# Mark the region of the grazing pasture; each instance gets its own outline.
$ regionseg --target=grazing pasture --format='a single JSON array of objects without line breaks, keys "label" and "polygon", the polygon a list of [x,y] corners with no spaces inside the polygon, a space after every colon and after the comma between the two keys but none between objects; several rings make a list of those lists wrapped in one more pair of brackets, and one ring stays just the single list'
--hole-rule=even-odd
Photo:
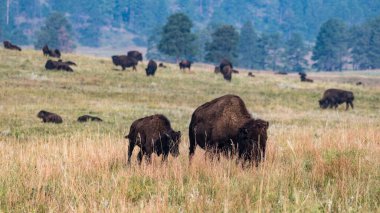
[{"label": "grazing pasture", "polygon": [[[271,72],[253,72],[256,78],[249,78],[244,71],[234,75],[232,82],[227,82],[219,75],[213,72],[214,66],[194,65],[190,72],[181,72],[177,64],[165,63],[166,68],[159,67],[154,78],[148,78],[145,73],[147,61],[138,64],[136,72],[131,69],[124,71],[116,70],[111,59],[68,54],[63,54],[63,60],[73,60],[78,64],[74,73],[45,71],[46,58],[40,52],[31,50],[11,51],[0,48],[0,212],[86,212],[90,211],[101,212],[216,212],[293,211],[310,212],[343,211],[378,212],[380,208],[380,71],[331,73],[313,73],[307,74],[315,83],[307,84],[300,82],[298,74],[276,75]],[[235,94],[241,97],[254,118],[261,118],[269,122],[266,158],[258,167],[243,169],[232,160],[224,158],[213,161],[205,158],[204,151],[198,147],[190,167],[188,128],[193,111],[201,104],[226,94]],[[182,132],[179,158],[169,157],[168,162],[161,164],[161,158],[154,154],[151,166],[143,163],[140,167],[134,159],[129,167],[126,163],[128,141],[125,137],[133,120],[153,114],[163,114],[169,118],[173,128]],[[344,108],[320,110],[318,101],[327,88],[336,88],[353,91],[355,108],[346,112]],[[36,115],[41,110],[54,112],[63,117],[63,124],[42,123]],[[85,114],[100,116],[104,122],[79,123],[77,117]],[[358,80],[364,83],[360,86],[354,85]],[[132,158],[136,159],[138,150],[134,151]]]}]

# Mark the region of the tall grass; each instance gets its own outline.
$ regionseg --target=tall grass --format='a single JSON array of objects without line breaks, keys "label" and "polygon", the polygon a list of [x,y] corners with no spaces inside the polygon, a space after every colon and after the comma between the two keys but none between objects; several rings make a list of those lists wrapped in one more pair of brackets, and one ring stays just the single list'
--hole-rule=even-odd
[{"label": "tall grass", "polygon": [[[138,72],[128,71],[115,71],[110,59],[68,55],[64,59],[76,61],[78,65],[74,73],[54,72],[45,71],[43,67],[46,60],[40,52],[30,51],[14,52],[0,49],[0,211],[9,212],[119,212],[123,211],[170,212],[248,212],[287,211],[318,212],[379,211],[380,193],[380,87],[380,76],[376,72],[333,74],[323,73],[309,74],[317,80],[314,84],[300,83],[297,75],[279,76],[262,72],[255,73],[256,78],[246,78],[245,74],[234,75],[231,83],[225,82],[221,76],[213,74],[207,66],[194,68],[192,72],[180,72],[175,64],[157,72],[157,76],[148,79],[143,72],[144,65],[139,65]],[[191,115],[195,108],[205,102],[228,93],[236,94],[242,97],[254,117],[260,117],[270,122],[267,154],[266,160],[258,168],[243,169],[232,160],[211,161],[205,158],[204,151],[198,147],[191,166],[188,161],[188,141],[187,130]],[[172,122],[173,128],[183,133],[179,158],[170,157],[167,163],[161,163],[161,159],[154,155],[152,165],[137,165],[135,152],[130,167],[125,166],[125,158],[128,142],[123,138],[133,120],[156,113],[165,114]],[[320,110],[317,102],[324,90],[331,87],[352,90],[355,95],[355,110],[345,111],[343,105],[337,110]],[[60,125],[41,123],[35,115],[42,109],[58,113],[63,117],[64,123]],[[104,118],[104,123],[76,123],[76,117],[89,113]],[[365,83],[365,87],[357,87],[352,83],[358,79]]]}]

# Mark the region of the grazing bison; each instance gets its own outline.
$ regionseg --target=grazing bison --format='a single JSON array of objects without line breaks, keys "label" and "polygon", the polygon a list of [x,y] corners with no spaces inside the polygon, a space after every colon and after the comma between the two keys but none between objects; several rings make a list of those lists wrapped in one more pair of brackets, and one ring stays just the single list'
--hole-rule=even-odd
[{"label": "grazing bison", "polygon": [[219,67],[221,72],[222,70],[223,72],[223,68],[226,66],[230,66],[231,69],[233,69],[233,65],[232,64],[229,60],[225,59],[223,59],[220,63]]},{"label": "grazing bison", "polygon": [[190,71],[192,63],[193,62],[191,62],[187,60],[182,60],[179,64],[180,69],[183,70],[181,69],[185,70],[185,68],[188,68]]},{"label": "grazing bison", "polygon": [[39,118],[41,118],[44,123],[55,123],[59,124],[57,123],[62,123],[62,118],[58,115],[54,113],[48,112],[43,110],[41,111],[37,114],[38,119]]},{"label": "grazing bison", "polygon": [[252,72],[249,72],[248,75],[250,77],[255,77],[255,74],[254,76]]},{"label": "grazing bison", "polygon": [[165,66],[162,62],[160,64],[159,62],[159,67],[163,68],[167,68],[166,64]]},{"label": "grazing bison", "polygon": [[77,121],[80,122],[86,122],[91,121],[102,122],[103,120],[98,117],[88,115],[85,115],[78,117]]},{"label": "grazing bison", "polygon": [[231,81],[232,77],[233,70],[232,67],[231,68],[228,64],[226,67],[225,65],[221,71],[221,73],[222,73],[225,80],[230,81]]},{"label": "grazing bison", "polygon": [[114,65],[117,66],[121,66],[123,71],[125,68],[132,67],[133,69],[133,70],[137,71],[136,68],[136,64],[137,66],[138,62],[135,58],[124,55],[120,55],[116,56],[112,56],[112,60]]},{"label": "grazing bison", "polygon": [[49,48],[46,44],[42,49],[44,56],[47,56],[59,58],[61,57],[61,52],[57,49],[54,50],[54,51],[50,49]]},{"label": "grazing bison", "polygon": [[283,71],[279,71],[274,74],[281,75],[287,75],[288,73]]},{"label": "grazing bison", "polygon": [[69,72],[73,72],[73,70],[70,66],[70,65],[65,63],[65,62],[60,61],[56,61],[48,60],[45,65],[45,69],[50,70],[63,70]]},{"label": "grazing bison", "polygon": [[353,110],[354,106],[353,104],[354,98],[354,96],[352,92],[338,89],[329,89],[325,91],[321,100],[319,100],[319,104],[322,109],[326,109],[328,107],[332,108],[333,107],[337,108],[338,106],[339,105],[345,102],[346,104],[346,110],[348,110],[349,106],[349,104]]},{"label": "grazing bison", "polygon": [[8,41],[3,41],[3,44],[5,49],[16,50],[21,51],[21,48],[19,46],[15,45]]},{"label": "grazing bison", "polygon": [[218,157],[221,153],[234,155],[238,151],[238,159],[242,161],[243,166],[247,160],[250,164],[254,161],[257,165],[265,157],[265,153],[267,137],[267,131],[269,124],[267,121],[252,118],[243,101],[240,97],[233,95],[225,95],[204,104],[197,108],[192,115],[192,118],[189,127],[189,138],[190,142],[189,153],[190,161],[194,154],[197,144],[211,154],[217,154]]},{"label": "grazing bison", "polygon": [[162,153],[163,155],[162,161],[165,161],[170,153],[176,158],[179,154],[179,146],[181,139],[181,132],[179,131],[177,132],[172,129],[170,122],[165,116],[160,114],[145,117],[137,120],[133,122],[130,128],[129,134],[124,137],[129,139],[128,158],[128,163],[130,163],[130,159],[135,145],[140,146],[140,151],[137,158],[140,165],[142,160],[143,155],[145,155],[148,162],[152,161],[151,160],[151,155],[154,151],[159,157]]},{"label": "grazing bison", "polygon": [[143,59],[143,58],[142,54],[138,51],[132,50],[134,51],[129,51],[127,54],[127,56],[133,58],[138,61],[142,61]]},{"label": "grazing bison", "polygon": [[307,74],[303,72],[299,72],[301,82],[311,82],[312,84],[313,80],[312,79],[308,79],[307,76]]},{"label": "grazing bison", "polygon": [[154,60],[150,60],[146,69],[146,75],[148,76],[152,75],[153,77],[157,69],[157,64]]}]

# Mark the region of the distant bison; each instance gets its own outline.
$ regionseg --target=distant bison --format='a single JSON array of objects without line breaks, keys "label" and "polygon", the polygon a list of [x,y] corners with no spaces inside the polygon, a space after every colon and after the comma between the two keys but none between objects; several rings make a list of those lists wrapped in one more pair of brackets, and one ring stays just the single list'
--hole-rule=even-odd
[{"label": "distant bison", "polygon": [[71,61],[63,61],[60,59],[57,61],[65,64],[66,64],[70,66],[70,65],[77,66],[77,64],[75,62]]},{"label": "distant bison", "polygon": [[191,62],[187,60],[182,60],[179,64],[180,69],[183,70],[181,69],[185,70],[185,68],[188,68],[190,71],[192,63],[193,62]]},{"label": "distant bison", "polygon": [[354,106],[353,103],[354,99],[354,95],[351,91],[347,91],[338,89],[329,89],[325,91],[321,100],[319,100],[319,104],[322,109],[325,109],[329,107],[332,108],[333,106],[336,110],[337,106],[343,103],[346,103],[346,110],[348,110],[349,106],[349,104],[353,110]]},{"label": "distant bison", "polygon": [[356,84],[357,86],[362,85],[364,84],[360,81],[358,82],[356,82]]},{"label": "distant bison", "polygon": [[299,72],[301,82],[308,82],[312,83],[314,81],[312,79],[308,79],[307,76],[307,74],[303,72]]},{"label": "distant bison", "polygon": [[225,59],[224,59],[220,62],[219,69],[221,72],[225,66],[230,66],[231,69],[233,69],[233,65],[232,64],[229,60]]},{"label": "distant bison", "polygon": [[280,75],[287,75],[289,73],[282,71],[277,71],[279,72],[275,72],[275,74]]},{"label": "distant bison", "polygon": [[38,119],[39,118],[41,118],[44,123],[56,123],[58,124],[63,122],[61,117],[58,115],[54,113],[48,112],[43,110],[41,111],[37,114]]},{"label": "distant bison", "polygon": [[221,71],[221,73],[222,73],[225,80],[230,81],[231,81],[232,77],[233,70],[228,64],[226,67],[225,65]]},{"label": "distant bison", "polygon": [[53,50],[49,49],[49,48],[46,44],[42,49],[44,56],[47,56],[59,58],[61,57],[61,52],[57,49]]},{"label": "distant bison", "polygon": [[138,62],[135,58],[124,55],[120,55],[116,56],[112,56],[112,60],[114,65],[117,66],[121,66],[123,71],[125,68],[132,67],[136,72],[136,66],[138,63]]},{"label": "distant bison", "polygon": [[162,62],[160,64],[159,62],[159,67],[163,68],[167,68],[166,64],[165,66]]},{"label": "distant bison", "polygon": [[232,69],[232,72],[236,74],[239,74],[239,71],[234,69]]},{"label": "distant bison", "polygon": [[3,44],[5,49],[16,50],[21,51],[21,48],[19,46],[15,45],[8,41],[3,41]]},{"label": "distant bison", "polygon": [[138,51],[132,50],[134,51],[129,51],[127,54],[127,56],[133,58],[138,61],[142,61],[143,59],[142,53],[141,53]]},{"label": "distant bison", "polygon": [[246,161],[250,163],[255,162],[256,166],[265,157],[265,153],[267,137],[267,130],[269,126],[269,122],[259,119],[252,118],[243,101],[239,96],[231,95],[225,95],[204,104],[197,108],[192,115],[191,121],[189,127],[189,138],[190,142],[189,153],[190,161],[194,154],[197,144],[211,154],[217,154],[218,157],[220,153],[235,155],[237,150],[238,159],[242,160],[243,166]]},{"label": "distant bison", "polygon": [[56,61],[48,60],[45,65],[45,69],[50,70],[63,70],[69,72],[73,72],[73,70],[70,66],[70,65],[64,62],[60,61]]},{"label": "distant bison", "polygon": [[150,76],[154,76],[155,73],[157,69],[157,64],[154,60],[150,60],[146,69],[146,75],[148,76],[152,75]]},{"label": "distant bison", "polygon": [[78,117],[77,121],[80,122],[86,122],[91,121],[102,122],[103,120],[98,117],[88,115],[85,115]]},{"label": "distant bison", "polygon": [[248,75],[250,77],[255,77],[255,75],[251,72],[249,72]]},{"label": "distant bison", "polygon": [[130,159],[135,145],[140,146],[140,151],[138,154],[138,162],[141,163],[144,154],[149,163],[151,160],[151,155],[154,151],[159,157],[162,153],[163,155],[162,161],[165,161],[170,153],[176,158],[179,154],[179,146],[181,139],[181,132],[174,131],[171,126],[170,122],[165,116],[160,114],[145,117],[137,120],[133,122],[130,128],[129,134],[124,137],[129,139],[128,158],[128,163],[130,163]]}]

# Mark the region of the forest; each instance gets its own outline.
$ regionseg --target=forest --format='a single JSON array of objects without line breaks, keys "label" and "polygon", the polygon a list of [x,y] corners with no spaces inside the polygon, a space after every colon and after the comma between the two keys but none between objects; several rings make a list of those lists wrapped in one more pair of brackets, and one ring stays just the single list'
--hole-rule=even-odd
[{"label": "forest", "polygon": [[[330,20],[335,19],[342,23],[341,33],[347,34],[345,41],[341,48],[349,50],[339,56],[347,61],[348,68],[355,69],[375,68],[368,61],[368,57],[360,53],[367,50],[355,50],[355,45],[361,47],[363,42],[369,45],[370,33],[365,33],[373,21],[380,13],[380,1],[358,0],[347,1],[343,0],[276,0],[272,1],[264,0],[249,1],[245,0],[146,0],[142,1],[134,0],[90,0],[77,1],[69,0],[65,1],[39,0],[4,0],[0,5],[0,40],[9,40],[22,45],[33,45],[38,49],[46,41],[38,39],[42,36],[47,37],[43,30],[44,26],[49,18],[57,12],[64,15],[67,20],[67,31],[64,36],[71,38],[72,42],[66,42],[71,46],[62,48],[67,51],[72,51],[77,46],[102,47],[118,41],[120,34],[131,35],[129,45],[147,47],[149,56],[162,59],[173,59],[156,51],[162,28],[171,14],[182,13],[189,17],[192,23],[191,30],[197,39],[194,40],[196,48],[191,54],[181,56],[196,61],[208,62],[206,55],[206,43],[212,43],[212,33],[222,26],[228,25],[234,27],[237,32],[243,34],[240,38],[240,44],[236,42],[238,54],[242,49],[237,47],[244,41],[244,30],[248,30],[256,36],[261,46],[270,46],[267,50],[263,47],[259,51],[268,53],[268,57],[264,56],[255,63],[246,63],[248,58],[240,54],[234,59],[236,63],[240,62],[241,66],[249,68],[268,69],[283,69],[286,65],[277,60],[288,51],[284,45],[302,41],[305,50],[300,51],[305,55],[311,52],[317,42],[319,33],[322,25]],[[313,62],[305,67],[329,70],[341,70],[347,68],[343,63],[335,65],[322,65]],[[276,48],[281,49],[282,53],[277,54]],[[318,60],[319,56],[314,56],[312,60]],[[315,50],[314,55],[322,54]],[[355,43],[359,35],[359,44]],[[352,43],[349,37],[355,37]]]}]

